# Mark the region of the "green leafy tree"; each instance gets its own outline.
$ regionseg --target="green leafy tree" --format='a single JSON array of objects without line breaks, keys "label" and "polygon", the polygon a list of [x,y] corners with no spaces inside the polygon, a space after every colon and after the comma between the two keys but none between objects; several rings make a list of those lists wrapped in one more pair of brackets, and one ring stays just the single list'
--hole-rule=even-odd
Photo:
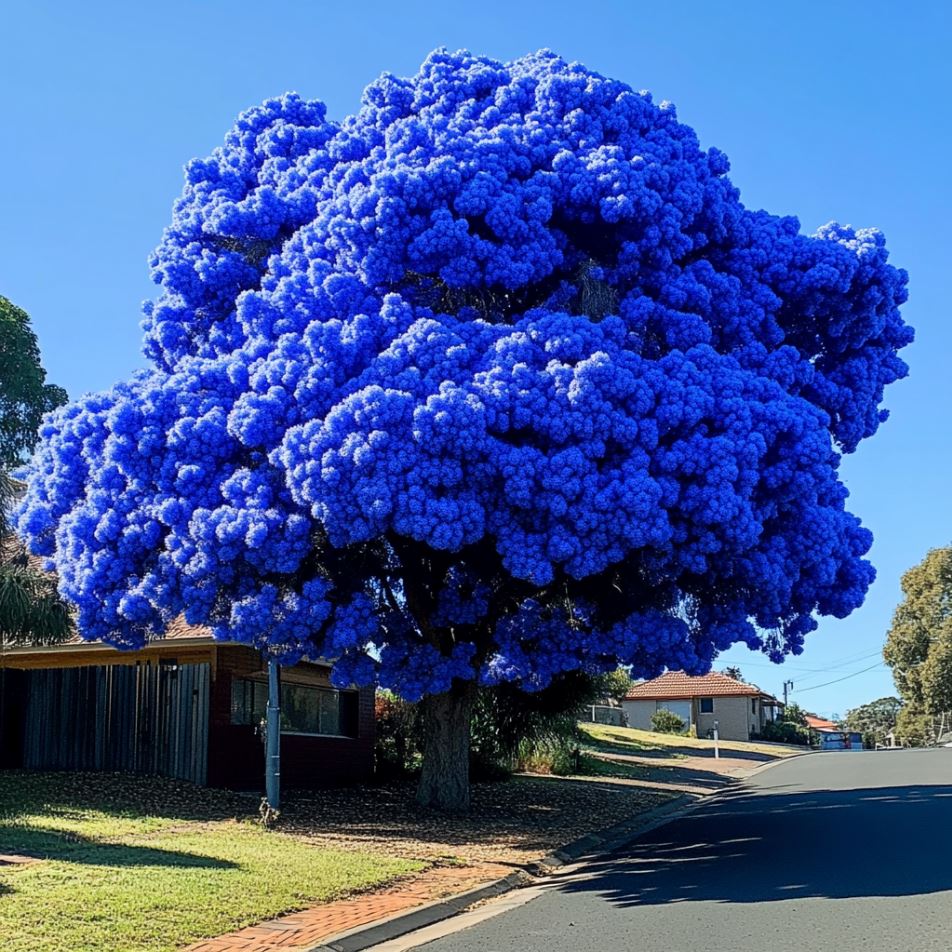
[{"label": "green leafy tree", "polygon": [[627,670],[623,668],[619,669],[594,677],[595,685],[599,697],[607,697],[619,702],[623,700],[631,689],[633,682]]},{"label": "green leafy tree", "polygon": [[935,715],[952,710],[952,547],[932,549],[920,564],[906,572],[902,579],[903,600],[896,609],[884,650],[884,659],[891,668],[896,686],[909,711],[905,722],[911,725],[917,715]]},{"label": "green leafy tree", "polygon": [[39,348],[27,314],[0,295],[0,646],[23,643],[49,643],[64,639],[71,629],[69,608],[58,595],[54,578],[41,570],[10,531],[9,514],[22,486],[8,474],[9,469],[24,461],[37,443],[39,424],[43,414],[66,402],[66,391],[45,382],[46,375],[40,363]]},{"label": "green leafy tree", "polygon": [[896,731],[897,739],[906,747],[918,747],[934,745],[936,739],[935,720],[932,715],[925,714],[906,705],[900,712],[897,718]]},{"label": "green leafy tree", "polygon": [[781,720],[785,722],[795,724],[803,727],[807,727],[806,712],[795,702],[791,702],[786,707]]},{"label": "green leafy tree", "polygon": [[7,472],[21,463],[37,444],[39,424],[44,414],[66,402],[67,394],[62,388],[46,382],[46,374],[40,362],[39,346],[27,313],[0,295],[0,468]]},{"label": "green leafy tree", "polygon": [[738,666],[728,666],[723,669],[721,673],[728,677],[729,677],[736,681],[743,682],[743,678],[741,670]]},{"label": "green leafy tree", "polygon": [[902,709],[902,701],[895,697],[884,697],[847,711],[844,724],[848,730],[862,732],[865,746],[874,747],[876,743],[885,743],[887,733],[896,733],[896,721]]}]

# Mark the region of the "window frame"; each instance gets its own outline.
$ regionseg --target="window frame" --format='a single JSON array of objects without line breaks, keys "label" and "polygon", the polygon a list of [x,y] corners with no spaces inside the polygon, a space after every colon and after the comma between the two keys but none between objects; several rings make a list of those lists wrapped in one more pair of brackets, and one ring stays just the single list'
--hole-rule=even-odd
[{"label": "window frame", "polygon": [[[708,697],[698,697],[698,710],[699,714],[707,714],[709,715],[714,713],[714,699],[712,695]],[[705,704],[709,704],[709,709],[705,709]]]},{"label": "window frame", "polygon": [[[349,740],[358,740],[360,736],[359,705],[359,691],[354,689],[339,689],[324,685],[304,683],[295,679],[281,682],[281,713],[285,713],[291,707],[285,703],[284,695],[286,691],[297,690],[314,691],[318,694],[320,703],[320,695],[330,695],[335,697],[337,704],[337,722],[339,726],[347,721],[343,710],[345,698],[352,698],[356,708],[351,712],[354,733],[312,731],[300,730],[282,724],[279,731],[281,735]],[[255,715],[255,699],[258,691],[263,691],[265,707],[267,702],[267,683],[259,677],[233,677],[231,683],[231,700],[229,722],[230,726],[254,727],[264,719],[264,712],[259,719]],[[238,690],[245,692],[246,701],[250,697],[250,706],[246,706],[248,720],[236,720],[235,695]],[[258,711],[264,711],[263,707],[258,707]]]}]

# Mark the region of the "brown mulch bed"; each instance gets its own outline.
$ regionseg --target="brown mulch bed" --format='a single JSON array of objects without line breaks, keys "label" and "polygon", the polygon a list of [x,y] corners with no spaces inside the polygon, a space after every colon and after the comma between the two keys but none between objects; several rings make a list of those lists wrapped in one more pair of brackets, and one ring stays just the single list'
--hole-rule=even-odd
[{"label": "brown mulch bed", "polygon": [[504,782],[473,784],[471,812],[461,816],[448,816],[418,807],[414,800],[414,787],[411,783],[314,792],[288,792],[279,826],[282,831],[341,848],[384,849],[394,855],[466,863],[490,862],[517,866],[527,864],[576,839],[659,806],[676,794],[608,780],[520,776]]},{"label": "brown mulch bed", "polygon": [[[506,781],[472,784],[472,810],[466,815],[450,816],[416,806],[413,781],[382,785],[307,791],[286,790],[278,830],[338,848],[368,849],[445,864],[523,866],[578,838],[653,809],[682,792],[675,784],[665,785],[605,777],[565,778],[520,775]],[[61,773],[56,802],[47,805],[53,812],[89,808],[135,816],[149,815],[166,818],[185,829],[226,819],[257,819],[260,795],[202,788],[176,780],[105,773]],[[43,782],[43,775],[13,770],[24,794],[32,784]]]}]

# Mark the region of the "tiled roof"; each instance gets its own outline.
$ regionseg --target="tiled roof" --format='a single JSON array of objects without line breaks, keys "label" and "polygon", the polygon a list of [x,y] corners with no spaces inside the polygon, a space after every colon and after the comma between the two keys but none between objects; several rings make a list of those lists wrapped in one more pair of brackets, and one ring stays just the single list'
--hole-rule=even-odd
[{"label": "tiled roof", "polygon": [[760,696],[770,697],[755,686],[741,682],[720,673],[712,672],[703,676],[691,676],[679,671],[671,671],[657,678],[634,685],[626,696],[626,700],[637,700],[641,699],[656,700],[690,699],[695,697]]},{"label": "tiled roof", "polygon": [[[0,539],[0,557],[5,561],[17,561],[27,565],[36,572],[46,573],[45,559],[27,552],[21,541],[12,535]],[[167,627],[161,640],[172,640],[181,641],[212,638],[212,631],[208,627],[191,625],[186,622],[184,616],[178,616]],[[101,642],[82,639],[75,628],[71,635],[56,646],[96,645]],[[7,647],[7,654],[15,652],[15,648]]]},{"label": "tiled roof", "polygon": [[821,731],[834,730],[840,730],[834,722],[812,715],[805,715],[805,719],[808,727],[812,729]]},{"label": "tiled roof", "polygon": [[[201,639],[208,639],[212,637],[212,629],[202,626],[190,625],[186,622],[184,616],[177,616],[167,627],[161,638],[150,639],[150,643],[171,640],[179,641]],[[100,642],[88,641],[81,638],[75,630],[65,644],[73,645],[80,644],[96,644]]]}]

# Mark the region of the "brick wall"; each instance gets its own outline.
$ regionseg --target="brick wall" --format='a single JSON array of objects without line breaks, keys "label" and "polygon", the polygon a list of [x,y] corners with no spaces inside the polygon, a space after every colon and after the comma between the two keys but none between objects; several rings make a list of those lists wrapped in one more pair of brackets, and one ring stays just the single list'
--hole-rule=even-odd
[{"label": "brick wall", "polygon": [[[208,768],[208,785],[251,790],[264,790],[264,747],[253,726],[231,724],[231,685],[234,678],[260,679],[267,675],[260,654],[251,648],[225,645],[217,647],[211,689]],[[346,738],[281,734],[281,783],[287,789],[341,785],[369,780],[374,773],[374,689],[361,689],[358,694],[357,738]],[[330,687],[327,666],[301,664],[281,670],[284,681]]]},{"label": "brick wall", "polygon": [[749,741],[749,726],[751,722],[751,705],[749,697],[713,697],[714,714],[697,713],[697,737],[706,739],[708,730],[713,728],[714,720],[718,721],[719,737],[725,740]]}]

